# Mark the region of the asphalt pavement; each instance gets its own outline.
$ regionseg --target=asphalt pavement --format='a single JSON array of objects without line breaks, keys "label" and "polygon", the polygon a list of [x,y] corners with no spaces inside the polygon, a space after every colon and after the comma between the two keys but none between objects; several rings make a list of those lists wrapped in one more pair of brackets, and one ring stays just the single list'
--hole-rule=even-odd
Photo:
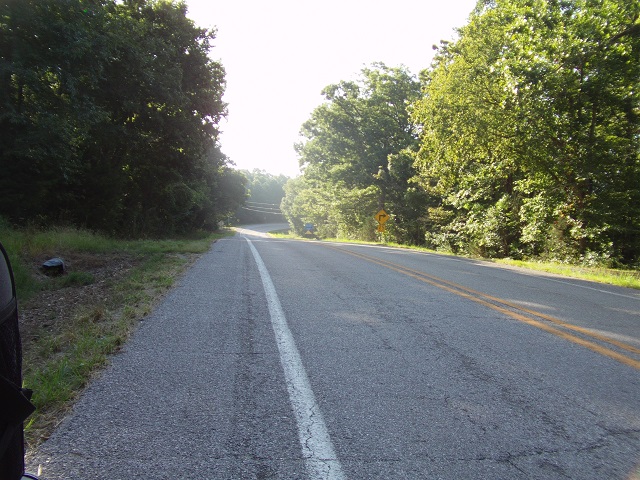
[{"label": "asphalt pavement", "polygon": [[635,479],[640,463],[640,296],[636,291],[497,266],[486,262],[381,247],[269,238],[262,233],[276,226],[241,229],[236,236],[217,241],[142,324],[109,368],[91,384],[70,415],[31,460],[29,470],[42,469],[42,479],[270,479]]}]

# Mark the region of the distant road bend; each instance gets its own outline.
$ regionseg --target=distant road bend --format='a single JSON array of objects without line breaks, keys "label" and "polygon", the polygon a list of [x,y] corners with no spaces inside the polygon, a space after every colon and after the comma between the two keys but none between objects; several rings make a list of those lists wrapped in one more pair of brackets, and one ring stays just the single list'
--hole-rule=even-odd
[{"label": "distant road bend", "polygon": [[106,372],[91,385],[68,418],[30,460],[30,471],[42,467],[42,479],[124,479],[139,478],[268,479],[640,479],[640,292],[450,256],[377,246],[270,238],[266,232],[285,227],[277,224],[239,228],[235,236],[217,241],[143,323]]}]

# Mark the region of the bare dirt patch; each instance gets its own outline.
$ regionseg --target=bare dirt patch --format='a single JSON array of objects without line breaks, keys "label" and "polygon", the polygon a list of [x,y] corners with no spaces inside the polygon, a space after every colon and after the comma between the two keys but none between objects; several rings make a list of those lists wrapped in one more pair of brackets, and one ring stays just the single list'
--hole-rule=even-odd
[{"label": "bare dirt patch", "polygon": [[[128,254],[96,254],[72,253],[60,257],[65,261],[65,273],[60,277],[49,277],[40,270],[40,266],[51,257],[31,258],[32,273],[43,285],[44,289],[19,306],[21,336],[23,343],[23,349],[27,352],[31,343],[39,338],[44,330],[51,333],[57,331],[77,308],[107,303],[109,300],[111,288],[141,261],[135,256]],[[84,272],[92,277],[91,283],[84,285],[64,285],[64,276],[76,272]]]},{"label": "bare dirt patch", "polygon": [[[28,447],[27,458],[36,450],[39,444],[47,439],[68,413],[83,390],[109,362],[109,357],[117,352],[135,329],[138,322],[149,314],[178,278],[201,255],[196,253],[168,253],[159,255],[144,253],[111,253],[107,254],[70,252],[27,259],[31,274],[40,284],[41,290],[19,303],[19,313],[23,350],[23,373],[26,386],[34,390],[33,400],[37,410],[28,420],[25,436]],[[52,256],[58,256],[65,261],[65,273],[57,277],[46,276],[39,267]]]}]

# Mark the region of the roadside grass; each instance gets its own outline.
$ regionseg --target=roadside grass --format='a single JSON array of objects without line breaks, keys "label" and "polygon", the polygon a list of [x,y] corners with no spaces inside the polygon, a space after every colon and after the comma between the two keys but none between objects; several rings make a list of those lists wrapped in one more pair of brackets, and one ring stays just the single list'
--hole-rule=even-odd
[{"label": "roadside grass", "polygon": [[[15,230],[0,223],[0,238],[8,252],[13,267],[18,297],[23,300],[27,300],[42,287],[31,273],[32,268],[21,259],[29,257],[33,258],[46,255],[50,256],[59,255],[72,252],[94,254],[127,253],[132,255],[147,256],[153,254],[184,254],[201,253],[205,251],[216,237],[224,234],[213,235],[206,233],[199,233],[187,238],[177,239],[147,240],[121,240],[107,237],[90,232],[71,228],[56,228],[44,231]],[[82,274],[60,280],[62,288],[65,283],[88,283],[88,278]]]},{"label": "roadside grass", "polygon": [[298,239],[303,238],[294,234],[289,231],[285,232],[281,231],[271,231],[273,232],[268,232],[269,235],[274,238],[291,239]]},{"label": "roadside grass", "polygon": [[34,390],[33,402],[36,406],[36,413],[30,418],[26,428],[27,442],[33,446],[49,436],[72,402],[100,368],[107,364],[109,356],[117,351],[125,342],[139,320],[150,313],[156,300],[162,296],[187,264],[187,258],[166,255],[154,254],[142,258],[139,264],[130,271],[129,275],[110,287],[107,298],[91,305],[84,304],[72,309],[56,329],[41,328],[36,334],[37,339],[31,343],[26,343],[23,360],[25,386]]},{"label": "roadside grass", "polygon": [[635,289],[640,289],[640,271],[636,270],[616,269],[601,267],[591,267],[539,261],[524,261],[508,259],[497,259],[492,261],[496,263],[504,264],[532,270],[541,271],[569,277]]},{"label": "roadside grass", "polygon": [[[108,362],[109,356],[118,351],[126,341],[138,322],[151,312],[156,303],[200,254],[206,252],[214,240],[232,233],[226,231],[216,234],[201,234],[187,238],[164,240],[119,240],[84,231],[71,229],[56,229],[34,232],[12,229],[0,222],[0,239],[9,253],[16,279],[19,304],[28,306],[42,292],[51,291],[74,298],[72,293],[86,286],[100,288],[100,296],[78,295],[61,316],[52,311],[42,324],[28,325],[28,335],[23,334],[23,385],[35,391],[32,400],[37,409],[25,425],[25,435],[29,448],[33,448],[50,435],[86,385]],[[76,254],[87,256],[126,256],[128,269],[118,278],[105,280],[99,285],[92,285],[96,280],[90,272],[74,271],[58,277],[46,277],[37,274],[34,259],[48,255],[64,257]]]},{"label": "roadside grass", "polygon": [[[640,290],[640,271],[636,270],[585,266],[531,260],[525,261],[506,259],[477,258],[480,260],[532,270],[550,273],[568,277]],[[444,255],[456,256],[450,252],[433,250],[423,247],[403,245],[391,242],[371,242],[338,238],[325,238],[320,241],[373,245],[382,245],[390,247],[414,250]],[[311,239],[291,233],[269,232],[272,237],[277,238],[310,240]]]}]

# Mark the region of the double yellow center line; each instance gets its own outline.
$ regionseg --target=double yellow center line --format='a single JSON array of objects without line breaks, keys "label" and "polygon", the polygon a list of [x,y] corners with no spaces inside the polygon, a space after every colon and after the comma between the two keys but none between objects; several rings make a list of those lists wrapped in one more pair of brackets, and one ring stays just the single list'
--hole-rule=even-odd
[{"label": "double yellow center line", "polygon": [[[579,345],[624,364],[640,370],[640,362],[632,355],[640,355],[640,349],[625,343],[597,333],[585,328],[568,323],[554,317],[523,307],[519,305],[463,286],[422,272],[414,269],[342,248],[331,246],[329,247],[339,251],[381,266],[452,293],[497,311],[519,321],[538,328],[542,330]],[[616,347],[617,351],[605,345]],[[570,332],[576,332],[581,336],[578,336]]]}]

